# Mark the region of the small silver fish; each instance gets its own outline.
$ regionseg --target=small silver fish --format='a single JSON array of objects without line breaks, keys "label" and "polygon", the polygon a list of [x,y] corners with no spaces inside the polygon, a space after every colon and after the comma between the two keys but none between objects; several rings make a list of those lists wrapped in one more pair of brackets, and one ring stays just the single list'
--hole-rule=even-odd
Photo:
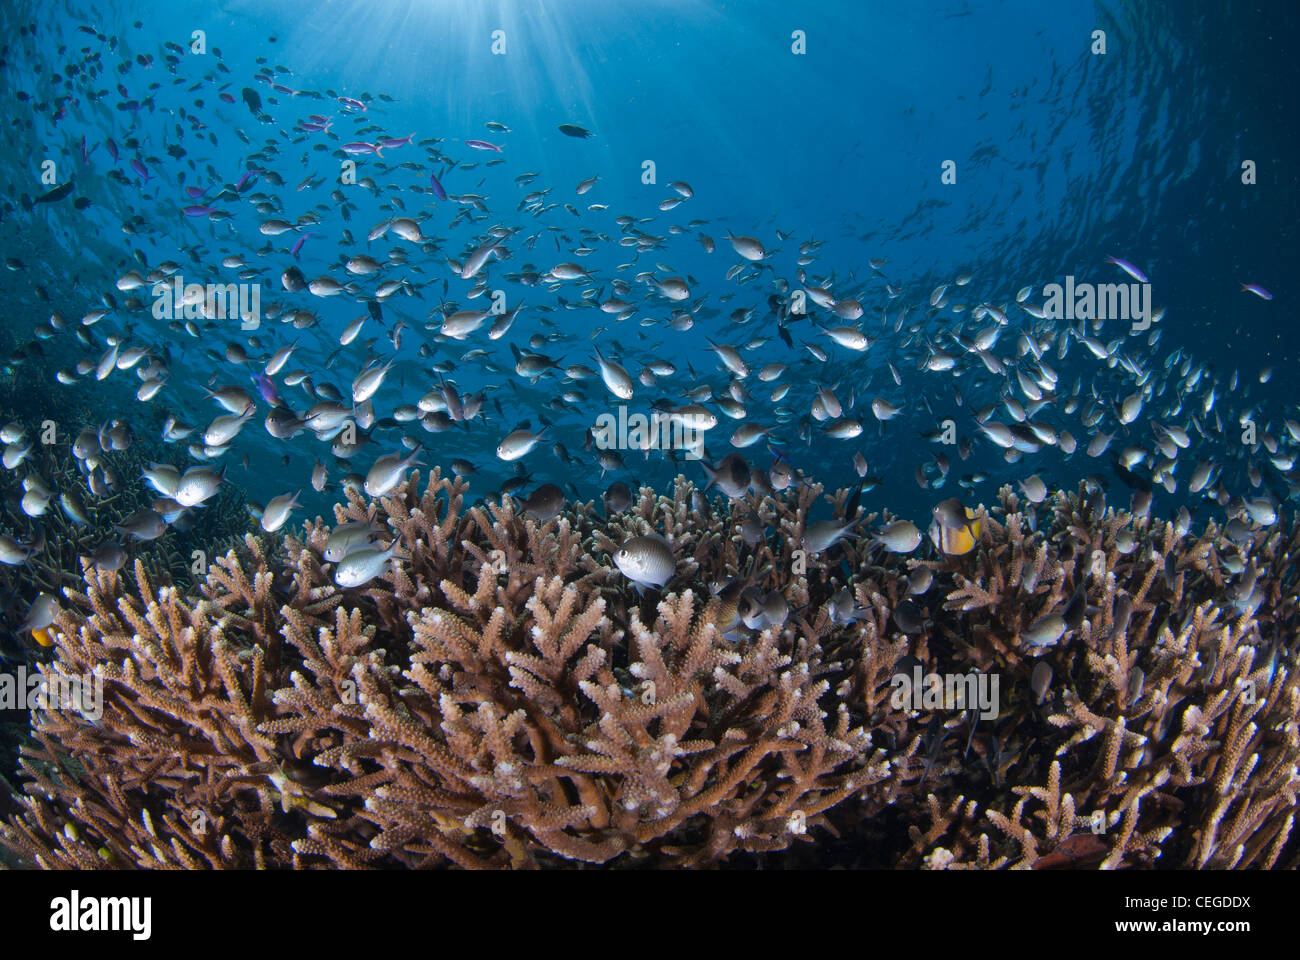
[{"label": "small silver fish", "polygon": [[166,528],[163,517],[151,509],[146,508],[135,512],[115,527],[121,532],[142,541],[148,541],[156,539],[162,535]]},{"label": "small silver fish", "polygon": [[918,547],[922,540],[922,533],[912,522],[904,520],[900,520],[890,523],[885,527],[873,538],[875,542],[882,545],[887,551],[899,553],[910,553]]},{"label": "small silver fish", "polygon": [[631,399],[634,393],[633,381],[626,369],[616,362],[608,360],[596,349],[595,354],[602,380],[610,392],[621,399]]},{"label": "small silver fish", "polygon": [[182,506],[191,507],[203,502],[215,494],[224,477],[225,471],[224,465],[219,471],[207,466],[197,466],[189,469],[179,478],[172,496]]},{"label": "small silver fish", "polygon": [[1035,666],[1031,674],[1030,685],[1037,705],[1042,705],[1049,690],[1053,674],[1052,668],[1048,662],[1040,660]]},{"label": "small silver fish", "polygon": [[48,593],[40,592],[30,605],[23,621],[18,629],[24,632],[32,632],[42,630],[53,624],[55,615],[60,611],[57,600],[54,596]]},{"label": "small silver fish", "polygon": [[1041,617],[1020,634],[1020,640],[1033,650],[1041,652],[1047,647],[1054,645],[1060,640],[1066,629],[1065,619],[1059,614],[1052,613]]},{"label": "small silver fish", "polygon": [[542,438],[545,430],[535,434],[527,429],[520,429],[512,432],[501,441],[496,450],[497,458],[507,462],[517,460],[528,454]]},{"label": "small silver fish", "polygon": [[337,565],[334,576],[335,583],[346,588],[362,586],[383,573],[391,559],[396,556],[399,549],[399,541],[395,541],[387,548],[363,547],[348,553]]},{"label": "small silver fish", "polygon": [[557,486],[553,484],[543,484],[531,493],[522,503],[522,513],[542,522],[549,520],[559,515],[564,510],[566,503],[563,491]]},{"label": "small silver fish", "polygon": [[407,458],[402,458],[400,454],[389,454],[380,457],[371,468],[364,481],[365,492],[372,497],[378,497],[386,495],[400,483],[406,471],[418,462],[423,450],[417,447]]},{"label": "small silver fish", "polygon": [[128,558],[124,549],[119,545],[110,541],[106,541],[95,548],[90,557],[91,564],[107,572],[112,572],[121,568]]},{"label": "small silver fish", "polygon": [[1036,475],[1032,475],[1018,483],[1021,490],[1029,501],[1036,504],[1043,502],[1047,495],[1047,489],[1045,483]]},{"label": "small silver fish", "polygon": [[263,529],[268,532],[274,532],[280,529],[287,521],[293,510],[299,506],[298,497],[301,493],[300,490],[292,494],[286,494],[274,497],[264,508],[260,523]]},{"label": "small silver fish", "polygon": [[28,547],[23,545],[7,534],[0,534],[0,562],[9,565],[18,565],[23,563],[31,556],[33,551]]},{"label": "small silver fish", "polygon": [[613,560],[617,567],[627,578],[640,587],[663,587],[674,575],[676,563],[670,543],[658,533],[630,538],[614,552]]},{"label": "small silver fish", "polygon": [[372,540],[383,535],[383,529],[368,523],[351,522],[341,524],[332,531],[323,550],[323,558],[326,562],[339,563],[354,549],[371,544]]},{"label": "small silver fish", "polygon": [[933,582],[933,571],[928,567],[918,567],[909,575],[909,594],[916,596],[922,595],[928,591]]},{"label": "small silver fish", "polygon": [[851,529],[863,518],[859,516],[849,521],[820,521],[808,524],[805,528],[802,542],[803,548],[809,554],[818,554],[828,549],[848,534]]}]

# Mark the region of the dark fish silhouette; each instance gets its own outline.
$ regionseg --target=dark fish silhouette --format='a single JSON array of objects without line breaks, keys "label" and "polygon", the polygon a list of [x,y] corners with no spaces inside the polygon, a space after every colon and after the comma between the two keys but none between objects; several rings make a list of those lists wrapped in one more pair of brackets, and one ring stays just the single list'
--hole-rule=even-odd
[{"label": "dark fish silhouette", "polygon": [[53,203],[65,198],[71,193],[74,185],[72,179],[66,183],[58,186],[32,200],[24,195],[24,199],[23,205],[25,209],[29,209],[36,204],[45,203]]}]

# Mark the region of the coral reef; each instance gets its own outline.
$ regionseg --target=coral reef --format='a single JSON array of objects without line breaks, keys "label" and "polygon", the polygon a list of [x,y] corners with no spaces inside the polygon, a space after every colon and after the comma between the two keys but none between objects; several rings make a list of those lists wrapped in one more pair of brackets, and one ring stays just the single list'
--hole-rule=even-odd
[{"label": "coral reef", "polygon": [[[101,549],[117,562],[140,559],[153,580],[189,587],[197,581],[191,568],[193,551],[212,553],[227,549],[253,523],[241,494],[230,487],[168,529],[164,537],[143,543],[124,535],[116,526],[154,501],[137,479],[146,463],[174,458],[177,450],[151,437],[134,437],[127,449],[94,449],[100,479],[107,486],[96,494],[88,483],[87,461],[73,455],[73,439],[85,429],[97,430],[96,411],[62,397],[62,407],[47,392],[0,380],[0,406],[5,412],[4,424],[24,426],[27,439],[15,446],[31,448],[18,470],[0,470],[0,499],[6,507],[0,514],[0,532],[25,545],[38,545],[32,556],[20,565],[0,564],[0,664],[32,670],[46,655],[28,631],[19,629],[32,605],[41,594],[58,595],[65,586],[81,588],[81,558],[92,557]],[[0,778],[9,778],[16,767],[18,747],[29,723],[24,712],[0,710]],[[53,494],[43,513],[30,517],[20,505],[27,485],[35,479]],[[0,779],[0,820],[11,812],[10,793]],[[49,444],[41,442],[48,424],[59,439]],[[62,496],[70,497],[76,510],[64,509]]]},{"label": "coral reef", "polygon": [[[1295,525],[1180,535],[1173,524],[1107,508],[1099,490],[1084,486],[1024,509],[1009,488],[979,518],[976,548],[963,556],[889,553],[870,537],[845,538],[813,556],[801,551],[812,512],[850,516],[857,497],[806,485],[717,507],[680,477],[669,498],[644,488],[628,510],[605,518],[582,502],[541,523],[508,498],[466,507],[467,483],[432,473],[422,492],[418,473],[385,498],[337,505],[335,522],[373,523],[398,538],[404,557],[360,588],[339,588],[324,555],[331,528],[319,520],[282,539],[251,537],[216,561],[197,590],[181,591],[137,562],[131,574],[86,568],[83,588],[66,590],[50,671],[103,678],[103,716],[54,707],[34,712],[17,813],[0,830],[0,840],[24,861],[46,867],[554,867],[577,863],[687,867],[806,860],[829,842],[844,866],[961,867],[1294,867],[1300,735],[1297,730]],[[930,710],[895,704],[896,674],[912,670],[1000,679],[995,719],[959,702]],[[672,542],[676,573],[662,590],[634,591],[609,557],[628,540],[655,531]],[[752,597],[777,595],[783,612],[754,626]],[[1060,617],[1061,633],[1039,642],[1043,617]],[[755,535],[750,520],[777,524]]]}]

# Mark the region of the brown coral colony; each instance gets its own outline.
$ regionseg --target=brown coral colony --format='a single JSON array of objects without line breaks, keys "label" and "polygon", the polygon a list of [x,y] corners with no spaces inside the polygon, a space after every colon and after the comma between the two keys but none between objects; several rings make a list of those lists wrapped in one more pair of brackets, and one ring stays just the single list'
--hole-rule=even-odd
[{"label": "brown coral colony", "polygon": [[[845,865],[924,867],[1295,867],[1299,692],[1294,675],[1298,526],[1186,534],[1171,523],[1107,507],[1099,490],[1085,485],[1024,509],[1011,489],[966,517],[970,549],[893,549],[890,517],[855,517],[856,498],[809,485],[716,508],[680,476],[669,498],[643,488],[624,512],[578,502],[541,521],[510,497],[466,507],[467,484],[434,471],[369,502],[353,491],[330,526],[318,521],[284,540],[253,537],[214,563],[196,590],[186,594],[136,563],[133,573],[86,567],[84,587],[64,590],[49,673],[103,678],[102,715],[54,708],[35,711],[19,812],[0,828],[0,840],[25,861],[47,867],[551,867],[574,863],[689,867],[738,863],[841,839]],[[657,535],[671,549],[671,577],[662,587],[635,583],[613,556],[632,540]],[[915,677],[963,677],[995,696],[991,702],[898,700]],[[376,571],[356,587],[341,586],[340,565],[361,549]],[[835,508],[835,527],[809,523],[824,498]],[[340,529],[356,540],[345,553],[329,547]]]}]

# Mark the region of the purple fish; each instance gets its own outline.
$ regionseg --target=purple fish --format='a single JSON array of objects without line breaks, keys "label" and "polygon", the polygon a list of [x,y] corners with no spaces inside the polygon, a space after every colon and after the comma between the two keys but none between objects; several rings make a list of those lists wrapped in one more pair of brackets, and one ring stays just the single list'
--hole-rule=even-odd
[{"label": "purple fish", "polygon": [[475,149],[497,152],[502,152],[500,147],[485,141],[474,139],[468,139],[463,142],[468,146]]},{"label": "purple fish", "polygon": [[292,255],[297,258],[302,247],[308,238],[315,236],[317,234],[311,233],[307,233],[302,236],[294,245],[291,249]]},{"label": "purple fish", "polygon": [[130,167],[147,182],[152,179],[145,165],[137,158],[132,158],[130,162]]},{"label": "purple fish", "polygon": [[342,145],[341,149],[346,153],[352,155],[359,155],[367,153],[374,153],[379,154],[379,148],[367,142],[351,142],[346,144]]},{"label": "purple fish", "polygon": [[430,180],[431,186],[438,199],[444,201],[447,199],[447,195],[436,174],[430,173]]},{"label": "purple fish", "polygon": [[1135,280],[1141,283],[1148,283],[1149,281],[1145,273],[1128,261],[1118,258],[1108,257],[1105,261],[1119,267],[1131,277]]},{"label": "purple fish", "polygon": [[194,199],[203,196],[206,192],[206,190],[194,186],[190,186],[185,188],[188,197]]},{"label": "purple fish", "polygon": [[378,146],[384,149],[391,149],[410,144],[415,133],[412,133],[403,138],[386,138],[381,140]]},{"label": "purple fish", "polygon": [[235,185],[236,192],[242,192],[247,186],[251,186],[256,180],[256,171],[250,170],[243,175]]},{"label": "purple fish", "polygon": [[263,372],[259,371],[251,376],[251,380],[255,383],[262,398],[268,403],[275,405],[279,405],[279,400],[276,386],[272,380]]},{"label": "purple fish", "polygon": [[213,212],[214,208],[202,205],[193,205],[182,208],[181,212],[188,217],[195,217],[206,216]]},{"label": "purple fish", "polygon": [[1265,300],[1271,301],[1274,297],[1268,290],[1256,284],[1242,284],[1242,292],[1250,292]]},{"label": "purple fish", "polygon": [[118,149],[115,141],[111,138],[107,138],[105,144],[115,164],[118,159]]}]

